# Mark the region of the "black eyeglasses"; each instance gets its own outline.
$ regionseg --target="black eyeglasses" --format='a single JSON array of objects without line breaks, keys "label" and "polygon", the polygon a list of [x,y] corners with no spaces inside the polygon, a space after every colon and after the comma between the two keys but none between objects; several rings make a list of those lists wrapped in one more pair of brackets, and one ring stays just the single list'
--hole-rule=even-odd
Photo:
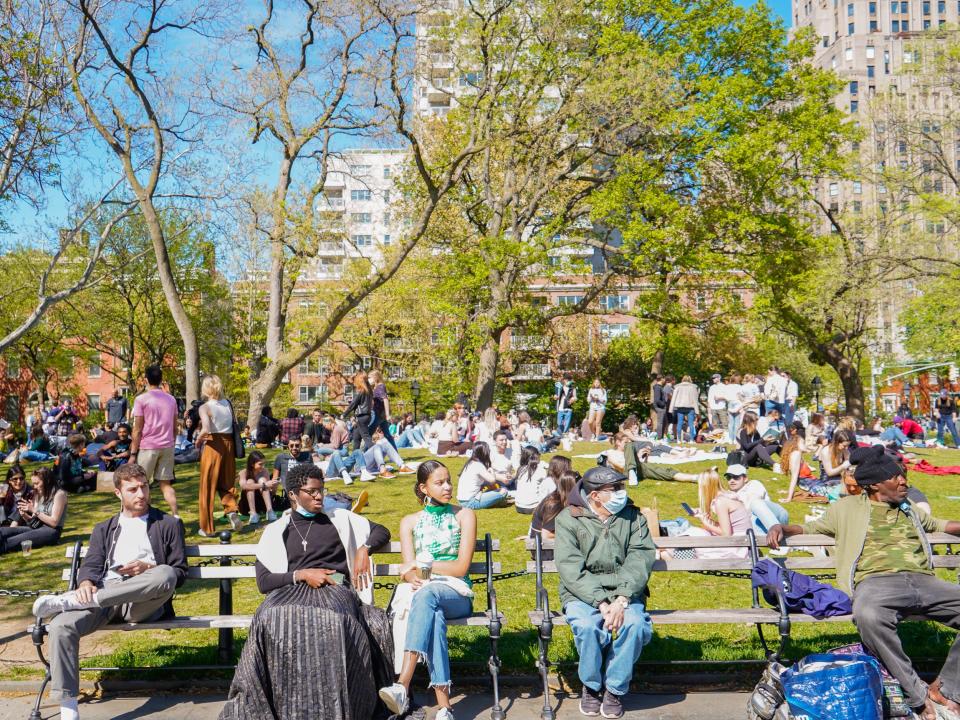
[{"label": "black eyeglasses", "polygon": [[321,499],[326,491],[322,488],[315,488],[309,489],[301,486],[300,491],[306,493],[315,499]]},{"label": "black eyeglasses", "polygon": [[617,492],[625,489],[625,482],[617,482],[604,487],[599,489],[603,491]]}]

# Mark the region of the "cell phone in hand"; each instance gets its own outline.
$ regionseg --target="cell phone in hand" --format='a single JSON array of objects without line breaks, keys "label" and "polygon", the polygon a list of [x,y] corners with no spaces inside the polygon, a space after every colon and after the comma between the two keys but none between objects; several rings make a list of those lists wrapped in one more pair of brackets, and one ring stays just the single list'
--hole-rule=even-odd
[{"label": "cell phone in hand", "polygon": [[109,570],[113,572],[118,573],[121,568],[124,567],[124,563],[117,563],[109,568]]},{"label": "cell phone in hand", "polygon": [[681,502],[681,506],[686,512],[689,516],[694,516],[695,514],[694,510],[692,509],[690,505],[685,502]]}]

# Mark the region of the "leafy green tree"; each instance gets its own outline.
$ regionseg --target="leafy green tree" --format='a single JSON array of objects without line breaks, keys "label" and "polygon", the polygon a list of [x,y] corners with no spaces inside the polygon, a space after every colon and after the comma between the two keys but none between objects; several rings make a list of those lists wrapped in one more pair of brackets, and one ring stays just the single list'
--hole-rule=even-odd
[{"label": "leafy green tree", "polygon": [[900,316],[900,321],[905,329],[905,343],[907,350],[915,357],[947,360],[958,356],[960,345],[960,277],[954,274],[930,280],[923,288],[923,293],[909,301]]}]

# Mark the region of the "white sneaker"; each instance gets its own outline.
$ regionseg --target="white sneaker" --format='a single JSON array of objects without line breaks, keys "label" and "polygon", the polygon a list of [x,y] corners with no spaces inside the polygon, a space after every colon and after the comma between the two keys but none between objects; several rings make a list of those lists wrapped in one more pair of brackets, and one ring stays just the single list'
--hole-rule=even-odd
[{"label": "white sneaker", "polygon": [[390,711],[397,715],[402,715],[406,713],[409,705],[407,691],[405,687],[399,683],[395,683],[390,686],[379,689],[378,695]]},{"label": "white sneaker", "polygon": [[435,716],[435,720],[456,720],[453,711],[448,708],[443,707],[437,712]]},{"label": "white sneaker", "polygon": [[227,514],[227,517],[230,523],[231,527],[234,531],[240,531],[243,527],[243,522],[240,518],[237,512],[232,512]]},{"label": "white sneaker", "polygon": [[362,468],[360,476],[360,482],[374,482],[377,477],[365,468]]},{"label": "white sneaker", "polygon": [[772,468],[772,472],[776,474],[782,474],[782,469],[780,464],[779,462],[774,464]]},{"label": "white sneaker", "polygon": [[276,520],[278,516],[276,512],[272,510],[268,510],[266,514],[267,520],[268,522],[272,522]]},{"label": "white sneaker", "polygon": [[353,483],[353,479],[347,470],[343,469],[341,473],[341,477],[346,485],[349,485]]},{"label": "white sneaker", "polygon": [[98,606],[95,602],[81,603],[77,600],[77,596],[75,590],[57,595],[43,595],[37,598],[33,605],[32,612],[35,617],[49,617],[67,611],[88,609],[93,608]]},{"label": "white sneaker", "polygon": [[204,531],[202,529],[198,529],[197,534],[201,537],[210,537],[213,535],[208,534]]},{"label": "white sneaker", "polygon": [[259,524],[260,520],[260,515],[257,513],[251,513],[249,516],[249,524],[254,525]]}]

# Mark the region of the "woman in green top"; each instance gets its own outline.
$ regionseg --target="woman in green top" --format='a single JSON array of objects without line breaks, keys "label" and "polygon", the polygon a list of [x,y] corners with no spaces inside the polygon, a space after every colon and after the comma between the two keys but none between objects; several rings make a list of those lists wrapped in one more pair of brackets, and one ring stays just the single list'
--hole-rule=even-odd
[{"label": "woman in green top", "polygon": [[[433,460],[422,463],[418,468],[414,491],[425,509],[402,518],[400,528],[403,569],[401,579],[413,586],[413,594],[408,616],[402,666],[397,683],[380,690],[380,697],[392,712],[402,716],[409,708],[409,690],[417,660],[424,657],[429,668],[430,686],[434,688],[440,709],[436,716],[437,720],[454,720],[449,698],[451,685],[448,653],[446,620],[469,616],[472,612],[472,593],[467,576],[476,544],[476,516],[473,510],[451,504],[453,489],[449,472],[442,463]],[[423,565],[428,558],[433,562],[429,579],[423,579],[418,572],[418,564]]]}]

